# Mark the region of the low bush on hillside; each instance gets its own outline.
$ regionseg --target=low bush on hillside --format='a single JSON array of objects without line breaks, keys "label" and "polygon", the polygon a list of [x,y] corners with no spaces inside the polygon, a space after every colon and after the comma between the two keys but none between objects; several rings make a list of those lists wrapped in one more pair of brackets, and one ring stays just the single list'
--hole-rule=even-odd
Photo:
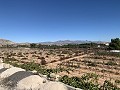
[{"label": "low bush on hillside", "polygon": [[100,90],[120,90],[120,88],[119,88],[111,82],[107,80],[105,81],[104,82],[103,86],[100,87]]},{"label": "low bush on hillside", "polygon": [[120,57],[120,53],[116,52],[109,52],[103,51],[105,52],[96,52],[95,55],[104,56],[111,56],[116,57]]},{"label": "low bush on hillside", "polygon": [[97,81],[98,81],[98,75],[91,73],[86,73],[88,74],[84,74],[81,78],[75,77],[71,77],[71,78],[66,75],[60,78],[60,81],[71,86],[85,90],[120,90],[120,88],[119,88],[115,85],[109,81],[106,80],[106,82],[105,80],[103,85],[99,85]]},{"label": "low bush on hillside", "polygon": [[60,81],[64,83],[74,87],[79,88],[86,90],[99,90],[98,86],[100,86],[96,83],[93,82],[97,82],[97,80],[98,76],[95,74],[91,74],[87,73],[89,74],[84,74],[81,78],[75,77],[68,78],[70,77],[66,76],[62,76],[64,77],[60,78]]},{"label": "low bush on hillside", "polygon": [[15,60],[13,62],[13,59],[6,58],[4,61],[4,63],[7,63],[13,65],[15,67],[19,67],[26,70],[27,71],[31,71],[36,70],[37,72],[42,74],[45,75],[49,76],[51,73],[58,73],[64,71],[66,71],[66,69],[59,67],[55,69],[48,69],[46,68],[42,65],[32,62],[27,63],[19,64],[19,61]]},{"label": "low bush on hillside", "polygon": [[112,61],[108,61],[110,62],[105,63],[105,65],[109,65],[112,66],[117,65],[117,63]]}]

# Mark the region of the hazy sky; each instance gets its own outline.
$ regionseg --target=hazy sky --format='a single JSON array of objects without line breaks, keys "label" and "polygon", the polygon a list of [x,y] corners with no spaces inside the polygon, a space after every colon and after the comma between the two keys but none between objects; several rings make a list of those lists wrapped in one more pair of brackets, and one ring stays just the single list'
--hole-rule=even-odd
[{"label": "hazy sky", "polygon": [[8,39],[17,42],[36,42],[47,41],[66,40],[95,40],[108,41],[112,38],[120,37],[120,0],[0,0],[0,38]]}]

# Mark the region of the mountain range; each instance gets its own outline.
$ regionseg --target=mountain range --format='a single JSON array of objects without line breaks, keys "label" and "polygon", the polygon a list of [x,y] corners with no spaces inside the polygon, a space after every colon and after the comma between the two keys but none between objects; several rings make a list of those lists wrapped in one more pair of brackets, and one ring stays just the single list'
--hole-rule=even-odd
[{"label": "mountain range", "polygon": [[78,44],[91,43],[98,43],[99,44],[104,43],[106,42],[98,41],[90,41],[84,40],[86,41],[82,40],[73,40],[75,41],[69,40],[58,40],[60,41],[50,42],[40,42],[40,44],[49,45],[60,45],[73,44]]},{"label": "mountain range", "polygon": [[[51,45],[60,45],[73,44],[78,44],[91,43],[96,43],[100,44],[107,43],[109,42],[98,41],[94,41],[80,40],[58,40],[60,41],[50,42],[40,42],[35,44]],[[19,45],[17,44],[27,45],[31,43],[19,43],[13,42],[9,40],[4,39],[0,39],[0,45],[7,45],[16,44]]]}]

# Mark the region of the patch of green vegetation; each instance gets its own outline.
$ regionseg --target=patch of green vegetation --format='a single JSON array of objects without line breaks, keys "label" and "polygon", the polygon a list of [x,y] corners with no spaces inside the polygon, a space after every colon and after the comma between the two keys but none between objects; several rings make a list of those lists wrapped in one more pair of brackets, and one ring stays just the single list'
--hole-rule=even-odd
[{"label": "patch of green vegetation", "polygon": [[42,65],[32,62],[27,63],[19,64],[20,63],[16,60],[13,61],[13,59],[7,58],[5,60],[4,58],[4,63],[10,64],[14,66],[15,67],[19,67],[26,70],[27,71],[31,71],[36,70],[37,72],[42,74],[45,75],[49,76],[51,73],[58,73],[64,71],[66,71],[66,69],[59,67],[58,67],[55,69],[48,69],[43,66],[45,65]]},{"label": "patch of green vegetation", "polygon": [[95,55],[104,56],[111,56],[116,57],[120,57],[120,53],[116,52],[108,52],[105,51],[101,52],[96,52]]},{"label": "patch of green vegetation", "polygon": [[94,62],[90,63],[88,63],[87,66],[91,66],[94,67],[98,65]]},{"label": "patch of green vegetation", "polygon": [[103,86],[100,87],[100,90],[120,90],[120,88],[119,88],[111,82],[107,80],[105,81],[104,82]]},{"label": "patch of green vegetation", "polygon": [[120,84],[120,80],[115,80],[115,83]]},{"label": "patch of green vegetation", "polygon": [[116,39],[111,39],[111,43],[109,45],[109,49],[114,50],[120,50],[120,39],[118,38],[114,38]]},{"label": "patch of green vegetation", "polygon": [[[64,77],[60,78],[60,81],[64,83],[74,87],[79,88],[86,90],[99,90],[98,86],[100,86],[96,83],[95,85],[94,82],[92,82],[96,79],[97,81],[98,76],[95,74],[86,74],[84,75],[80,78],[76,77],[72,77],[70,78],[67,76],[62,76]],[[93,81],[92,81],[92,80],[93,80]]]},{"label": "patch of green vegetation", "polygon": [[85,90],[120,90],[120,88],[119,88],[115,85],[109,81],[106,80],[103,85],[99,85],[98,82],[98,78],[99,76],[95,74],[91,73],[86,73],[88,74],[84,74],[81,78],[75,77],[71,77],[71,78],[66,75],[60,78],[60,81],[71,86]]},{"label": "patch of green vegetation", "polygon": [[105,63],[105,65],[109,65],[112,66],[117,65],[117,63],[113,61],[108,61],[110,62]]},{"label": "patch of green vegetation", "polygon": [[98,65],[96,64],[98,63],[87,60],[83,60],[85,61],[81,61],[84,62],[87,66],[91,66],[94,67]]}]

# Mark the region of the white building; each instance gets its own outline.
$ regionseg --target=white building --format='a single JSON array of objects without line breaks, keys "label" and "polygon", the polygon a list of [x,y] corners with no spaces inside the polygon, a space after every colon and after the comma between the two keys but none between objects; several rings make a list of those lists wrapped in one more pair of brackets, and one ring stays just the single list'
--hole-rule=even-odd
[{"label": "white building", "polygon": [[118,52],[119,54],[120,50],[110,50],[110,52]]}]

